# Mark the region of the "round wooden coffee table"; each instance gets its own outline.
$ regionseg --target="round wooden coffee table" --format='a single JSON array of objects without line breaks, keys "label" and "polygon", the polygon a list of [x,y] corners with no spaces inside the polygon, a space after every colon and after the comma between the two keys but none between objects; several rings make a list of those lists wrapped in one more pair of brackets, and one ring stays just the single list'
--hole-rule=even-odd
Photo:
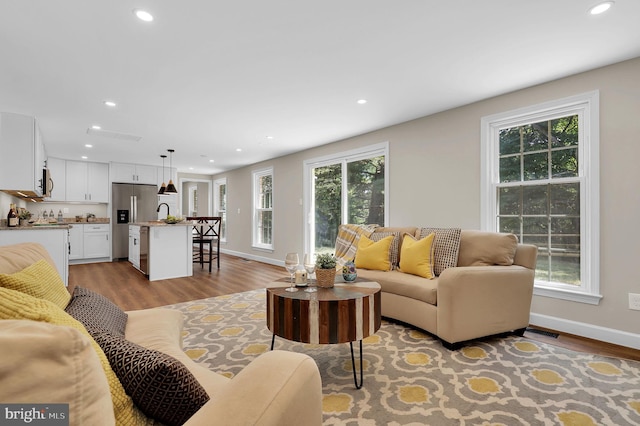
[{"label": "round wooden coffee table", "polygon": [[[266,289],[267,301],[267,326],[273,334],[271,349],[273,349],[276,335],[292,341],[315,344],[350,343],[355,386],[360,390],[363,380],[362,357],[362,340],[367,337],[376,333],[381,326],[381,289],[378,283],[359,279],[351,283],[336,283],[333,288],[317,288],[317,292],[310,293],[302,290],[293,293],[285,291],[289,284],[289,279],[283,279],[269,284]],[[353,349],[353,341],[360,341],[360,383],[357,379]]]}]

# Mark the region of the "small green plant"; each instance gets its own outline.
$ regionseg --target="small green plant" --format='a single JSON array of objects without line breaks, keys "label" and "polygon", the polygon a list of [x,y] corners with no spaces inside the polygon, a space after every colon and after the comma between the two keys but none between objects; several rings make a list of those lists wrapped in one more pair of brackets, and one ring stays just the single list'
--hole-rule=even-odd
[{"label": "small green plant", "polygon": [[28,210],[24,209],[22,209],[19,214],[19,219],[27,220],[31,218],[32,216],[32,215]]},{"label": "small green plant", "polygon": [[336,259],[333,254],[329,253],[323,253],[317,255],[316,260],[316,267],[319,269],[336,269]]}]

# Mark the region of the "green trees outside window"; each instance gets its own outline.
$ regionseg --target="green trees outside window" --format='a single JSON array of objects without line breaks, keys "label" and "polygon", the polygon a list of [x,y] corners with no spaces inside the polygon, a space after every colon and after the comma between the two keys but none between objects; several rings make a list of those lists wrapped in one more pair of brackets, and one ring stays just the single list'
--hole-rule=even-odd
[{"label": "green trees outside window", "polygon": [[578,114],[504,129],[499,131],[499,183],[497,189],[498,211],[498,231],[511,232],[519,236],[520,241],[537,245],[539,250],[536,274],[536,279],[579,285],[581,281],[580,272],[580,188],[578,163],[579,129]]},{"label": "green trees outside window", "polygon": [[313,168],[312,173],[313,177],[314,211],[315,229],[313,230],[315,238],[315,248],[316,253],[333,252],[339,225],[343,223],[384,225],[385,211],[385,156],[381,155],[370,158],[360,159],[352,161],[345,161]]}]

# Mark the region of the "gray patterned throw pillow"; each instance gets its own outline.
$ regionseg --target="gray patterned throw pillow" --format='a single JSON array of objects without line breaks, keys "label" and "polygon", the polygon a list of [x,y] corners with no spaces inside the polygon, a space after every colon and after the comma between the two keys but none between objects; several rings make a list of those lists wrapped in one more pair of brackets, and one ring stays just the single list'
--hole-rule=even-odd
[{"label": "gray patterned throw pillow", "polygon": [[106,297],[85,288],[79,287],[75,287],[73,292],[71,301],[65,309],[66,312],[84,325],[87,330],[91,334],[98,331],[108,331],[119,335],[124,336],[128,315]]},{"label": "gray patterned throw pillow", "polygon": [[438,276],[447,268],[457,266],[460,242],[461,228],[421,228],[419,238],[421,239],[432,233],[435,233],[435,239],[434,243],[435,247],[434,270],[435,275]]}]

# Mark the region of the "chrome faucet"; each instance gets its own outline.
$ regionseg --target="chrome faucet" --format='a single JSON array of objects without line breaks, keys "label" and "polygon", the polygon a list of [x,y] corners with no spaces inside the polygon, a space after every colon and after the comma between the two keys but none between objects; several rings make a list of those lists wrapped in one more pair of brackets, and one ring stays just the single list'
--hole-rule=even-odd
[{"label": "chrome faucet", "polygon": [[167,215],[168,217],[170,213],[169,209],[169,205],[168,204],[163,202],[158,205],[157,211],[159,214],[161,206],[164,205],[167,207]]}]

